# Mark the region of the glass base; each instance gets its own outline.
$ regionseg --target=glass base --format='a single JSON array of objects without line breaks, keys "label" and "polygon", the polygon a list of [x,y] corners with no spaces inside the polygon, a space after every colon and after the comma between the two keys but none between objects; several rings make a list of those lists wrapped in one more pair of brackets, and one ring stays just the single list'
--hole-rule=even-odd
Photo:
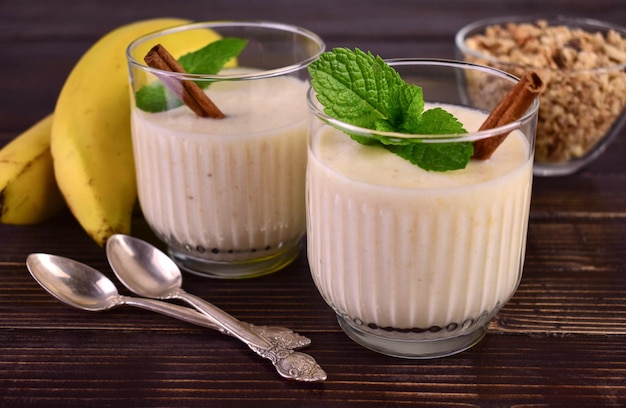
[{"label": "glass base", "polygon": [[352,324],[349,320],[337,315],[337,319],[344,332],[355,342],[371,350],[390,356],[411,359],[430,359],[444,357],[456,354],[464,351],[476,345],[486,334],[486,324],[477,326],[475,330],[465,334],[453,337],[445,338],[423,340],[407,339],[395,339],[380,336],[364,331]]},{"label": "glass base", "polygon": [[284,248],[280,251],[274,252],[270,255],[243,261],[213,261],[202,258],[195,257],[168,246],[168,253],[182,270],[194,274],[205,277],[224,279],[241,279],[257,277],[267,275],[279,271],[294,261],[298,256],[301,250],[301,243],[299,242],[294,245]]}]

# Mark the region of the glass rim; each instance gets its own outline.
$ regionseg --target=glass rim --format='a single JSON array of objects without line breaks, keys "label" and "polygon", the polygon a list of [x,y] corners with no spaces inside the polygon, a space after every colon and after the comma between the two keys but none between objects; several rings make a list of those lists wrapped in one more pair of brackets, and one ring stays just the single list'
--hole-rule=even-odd
[{"label": "glass rim", "polygon": [[[309,30],[299,26],[271,21],[259,20],[217,20],[182,24],[145,34],[132,41],[128,46],[125,53],[129,64],[150,73],[191,80],[209,80],[213,81],[236,80],[248,80],[268,78],[288,74],[305,68],[325,51],[325,44],[321,37]],[[179,73],[162,70],[148,66],[144,61],[137,60],[132,54],[139,45],[153,39],[188,30],[193,30],[205,28],[218,28],[220,27],[251,27],[293,33],[308,39],[319,46],[317,50],[313,55],[297,63],[278,68],[249,73],[223,74],[201,74]]]},{"label": "glass rim", "polygon": [[578,73],[601,72],[612,71],[626,69],[626,63],[615,64],[599,67],[579,69],[558,69],[547,67],[537,67],[530,65],[507,61],[502,60],[492,56],[484,54],[468,47],[465,40],[476,31],[483,33],[486,27],[494,25],[502,25],[508,23],[526,23],[533,24],[540,20],[546,20],[550,25],[559,24],[568,27],[577,27],[583,29],[588,32],[591,29],[605,33],[611,30],[617,31],[626,41],[626,28],[619,25],[590,18],[576,17],[560,14],[549,15],[537,14],[531,15],[515,15],[490,17],[474,21],[466,25],[457,31],[454,42],[458,50],[473,57],[482,59],[486,61],[504,66],[530,68],[538,70],[555,71],[573,74]]},{"label": "glass rim", "polygon": [[[314,89],[310,85],[307,94],[307,103],[311,111],[323,122],[342,131],[348,131],[352,134],[365,137],[381,136],[396,139],[419,139],[427,143],[470,142],[509,133],[520,128],[537,114],[539,107],[539,98],[535,99],[530,107],[521,118],[496,128],[459,134],[439,134],[435,135],[429,134],[412,134],[375,130],[352,125],[332,117],[324,112],[323,108],[316,98]],[[445,66],[451,68],[467,68],[495,75],[514,84],[519,81],[519,78],[507,72],[494,68],[477,64],[461,61],[445,59],[413,58],[395,58],[383,60],[391,66],[416,65]]]}]

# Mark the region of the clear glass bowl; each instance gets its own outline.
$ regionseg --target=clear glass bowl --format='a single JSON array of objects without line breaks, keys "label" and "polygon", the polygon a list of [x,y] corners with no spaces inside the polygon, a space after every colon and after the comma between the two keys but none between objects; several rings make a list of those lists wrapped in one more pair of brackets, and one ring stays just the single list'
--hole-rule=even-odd
[{"label": "clear glass bowl", "polygon": [[[626,28],[594,20],[562,16],[509,16],[489,18],[471,23],[457,32],[455,40],[457,59],[501,69],[518,77],[528,70],[536,70],[548,85],[540,100],[539,121],[537,130],[534,174],[541,176],[560,176],[574,173],[599,157],[626,124]],[[476,91],[497,98],[502,96],[490,83],[473,84]]]}]

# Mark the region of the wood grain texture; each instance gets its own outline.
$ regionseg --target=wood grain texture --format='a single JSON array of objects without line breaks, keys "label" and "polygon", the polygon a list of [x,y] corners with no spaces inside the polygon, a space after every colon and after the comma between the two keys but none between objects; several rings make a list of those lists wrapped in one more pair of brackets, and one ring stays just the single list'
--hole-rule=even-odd
[{"label": "wood grain texture", "polygon": [[[46,252],[71,257],[95,267],[114,279],[103,250],[90,240],[67,211],[42,225],[23,227],[0,225],[0,407],[387,407],[418,406],[443,407],[626,407],[626,148],[625,129],[600,160],[573,176],[534,179],[525,269],[517,292],[491,322],[486,338],[474,348],[450,358],[425,361],[395,359],[366,350],[347,338],[312,283],[304,251],[295,263],[279,273],[253,280],[216,282],[185,274],[184,289],[207,299],[241,319],[252,323],[286,325],[314,340],[308,351],[330,375],[324,384],[303,384],[281,380],[267,361],[259,358],[237,341],[213,331],[128,306],[101,313],[78,311],[57,301],[34,282],[23,264],[29,252]],[[266,19],[302,25],[322,35],[329,47],[354,46],[390,57],[454,57],[453,33],[469,21],[493,15],[524,14],[530,10],[591,17],[619,24],[626,21],[626,9],[620,0],[556,0],[552,2],[460,0],[425,3],[412,0],[376,2],[319,0],[315,2],[224,0],[201,2],[62,0],[28,0],[14,3],[0,2],[0,52],[13,63],[0,65],[0,146],[51,110],[65,78],[81,54],[104,33],[129,21],[160,16],[176,16],[194,19]],[[138,213],[133,222],[134,234],[158,244]]]}]

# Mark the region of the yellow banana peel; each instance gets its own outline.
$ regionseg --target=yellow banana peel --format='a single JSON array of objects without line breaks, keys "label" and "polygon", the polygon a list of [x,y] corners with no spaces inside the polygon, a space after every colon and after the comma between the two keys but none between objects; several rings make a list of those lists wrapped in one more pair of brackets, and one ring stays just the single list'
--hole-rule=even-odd
[{"label": "yellow banana peel", "polygon": [[[52,129],[51,148],[56,179],[69,208],[82,227],[97,244],[104,245],[109,236],[116,233],[130,234],[132,212],[137,196],[137,192],[131,136],[129,82],[125,51],[131,41],[146,33],[189,22],[178,18],[163,18],[135,22],[113,30],[98,41],[82,56],[65,82],[56,104]],[[168,45],[174,52],[191,51],[219,38],[215,32],[207,31],[207,38],[185,38],[182,32],[178,40]]]},{"label": "yellow banana peel", "polygon": [[15,138],[0,150],[0,222],[6,224],[33,224],[45,221],[60,211],[65,205],[63,197],[60,192],[55,180],[50,146],[50,139],[53,117],[51,113]]}]

